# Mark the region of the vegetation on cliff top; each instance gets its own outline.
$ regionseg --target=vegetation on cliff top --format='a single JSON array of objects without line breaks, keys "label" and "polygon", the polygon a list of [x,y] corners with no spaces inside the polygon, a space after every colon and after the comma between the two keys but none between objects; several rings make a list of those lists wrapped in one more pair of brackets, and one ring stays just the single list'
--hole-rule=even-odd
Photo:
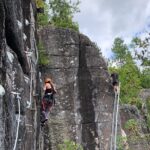
[{"label": "vegetation on cliff top", "polygon": [[[122,39],[120,38],[116,38],[114,41],[114,43],[112,49],[113,54],[114,54],[112,59],[113,61],[113,63],[110,63],[110,67],[109,68],[110,72],[117,72],[119,75],[119,79],[121,83],[121,91],[120,95],[121,99],[121,103],[136,105],[139,108],[141,108],[142,103],[139,98],[139,93],[142,88],[150,88],[150,68],[146,66],[149,64],[149,60],[147,55],[144,55],[143,57],[143,53],[138,52],[138,55],[136,51],[138,46],[139,47],[140,46],[141,49],[145,49],[145,53],[147,52],[148,47],[146,47],[146,44],[142,45],[138,45],[140,43],[134,42],[137,41],[137,38],[132,40],[131,45],[130,47],[126,45]],[[143,68],[140,71],[139,66]],[[115,61],[115,66],[112,65]]]},{"label": "vegetation on cliff top", "polygon": [[58,145],[58,149],[61,150],[83,150],[82,146],[81,145],[74,142],[75,141],[65,140],[64,143]]},{"label": "vegetation on cliff top", "polygon": [[39,65],[41,66],[45,66],[49,64],[49,60],[48,56],[46,52],[46,48],[45,50],[43,43],[40,41],[39,41],[38,45],[37,48],[38,46],[39,58]]},{"label": "vegetation on cliff top", "polygon": [[[39,8],[40,7],[44,7],[44,13],[38,13],[37,15],[38,25],[41,26],[45,26],[49,24],[50,24],[57,27],[69,28],[75,30],[75,31],[79,31],[79,28],[78,23],[73,21],[73,17],[75,13],[79,12],[79,7],[80,1],[78,0],[75,2],[64,0],[50,0],[48,5],[44,2],[42,3],[41,1],[43,0],[37,0],[37,2],[36,2]],[[41,2],[38,3],[38,1],[39,1]],[[40,6],[39,5],[40,3]]]},{"label": "vegetation on cliff top", "polygon": [[[115,72],[119,73],[119,79],[121,83],[120,96],[120,100],[121,104],[127,104],[134,105],[140,110],[139,112],[145,117],[146,127],[144,128],[149,129],[150,129],[150,99],[144,100],[146,101],[141,100],[139,96],[140,90],[146,88],[150,88],[150,69],[149,48],[149,44],[150,38],[146,38],[142,40],[136,37],[132,40],[130,45],[125,44],[124,40],[120,38],[116,38],[112,47],[113,56],[112,60],[113,60],[110,64],[109,69],[110,73]],[[145,124],[140,123],[140,125],[136,119],[130,119],[124,124],[123,128],[128,131],[128,134],[125,140],[124,137],[118,135],[117,140],[117,145],[119,149],[119,150],[123,150],[124,145],[124,141],[127,141],[131,143],[140,142],[149,139],[150,134],[147,134],[141,135],[140,129],[138,128],[142,128]],[[145,108],[142,107],[145,106]]]}]

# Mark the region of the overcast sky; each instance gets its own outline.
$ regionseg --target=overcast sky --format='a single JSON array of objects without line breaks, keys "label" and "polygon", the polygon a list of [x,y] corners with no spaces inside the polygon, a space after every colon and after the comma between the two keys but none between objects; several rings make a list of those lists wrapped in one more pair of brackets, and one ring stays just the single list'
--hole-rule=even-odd
[{"label": "overcast sky", "polygon": [[101,49],[104,56],[107,58],[111,56],[111,48],[114,38],[119,36],[120,37],[124,38],[126,42],[129,42],[132,38],[134,36],[138,34],[138,35],[142,35],[142,34],[146,29],[148,32],[148,25],[150,25],[150,0],[81,0],[80,8],[81,12],[75,15],[75,19],[79,24],[80,32],[85,34],[86,35],[94,42],[96,42]]}]

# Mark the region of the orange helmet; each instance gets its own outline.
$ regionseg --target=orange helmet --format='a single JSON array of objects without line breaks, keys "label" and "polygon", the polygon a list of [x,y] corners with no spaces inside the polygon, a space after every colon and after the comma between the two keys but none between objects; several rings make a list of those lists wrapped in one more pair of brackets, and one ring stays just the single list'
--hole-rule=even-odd
[{"label": "orange helmet", "polygon": [[51,82],[51,79],[50,78],[46,78],[45,81],[46,82],[44,83]]}]

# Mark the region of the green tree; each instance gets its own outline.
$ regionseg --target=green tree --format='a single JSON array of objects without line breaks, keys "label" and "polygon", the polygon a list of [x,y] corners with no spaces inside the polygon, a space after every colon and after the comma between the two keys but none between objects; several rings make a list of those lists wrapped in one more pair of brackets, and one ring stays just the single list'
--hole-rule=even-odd
[{"label": "green tree", "polygon": [[150,54],[149,50],[150,40],[150,35],[146,36],[148,37],[144,37],[146,38],[142,40],[141,39],[137,37],[135,38],[133,38],[131,45],[131,46],[133,49],[135,56],[134,55],[135,59],[137,59],[139,63],[140,60],[140,65],[142,69],[141,74],[141,86],[144,88],[150,88]]},{"label": "green tree", "polygon": [[147,68],[143,70],[141,74],[141,86],[144,88],[150,88],[150,68]]},{"label": "green tree", "polygon": [[49,5],[43,2],[43,5],[42,5],[44,9],[44,13],[38,13],[37,16],[37,21],[39,26],[45,26],[49,24]]},{"label": "green tree", "polygon": [[59,150],[83,150],[82,146],[72,141],[66,140],[65,140],[63,144],[59,144],[58,147]]},{"label": "green tree", "polygon": [[35,0],[36,4],[36,8],[43,8],[44,6],[44,1],[42,0]]},{"label": "green tree", "polygon": [[112,50],[114,53],[113,61],[121,61],[121,65],[120,65],[115,68],[110,66],[109,70],[111,71],[109,72],[117,72],[119,75],[119,79],[121,83],[121,90],[120,95],[122,104],[123,103],[128,103],[138,105],[138,107],[140,107],[139,104],[138,94],[141,87],[140,86],[141,82],[140,77],[140,72],[133,59],[129,50],[127,46],[121,38],[116,38],[113,45]]},{"label": "green tree", "polygon": [[73,19],[73,15],[78,12],[79,12],[79,8],[78,7],[80,2],[79,1],[80,0],[77,0],[77,2],[74,3],[70,0],[71,1],[63,0],[51,0],[49,1],[50,7],[50,12],[51,10],[50,17],[50,22],[54,25],[58,27],[70,28],[76,30],[76,31],[80,30],[78,28],[78,23],[74,22]]},{"label": "green tree", "polygon": [[150,98],[149,96],[146,100],[147,114],[146,113],[147,120],[146,120],[148,128],[150,129]]},{"label": "green tree", "polygon": [[139,39],[141,38],[135,37],[137,38],[133,38],[131,45],[133,48],[135,52],[135,58],[141,61],[141,65],[144,66],[150,66],[150,54],[149,49],[150,41],[150,37],[147,37],[143,40]]},{"label": "green tree", "polygon": [[120,95],[121,97],[121,101],[124,103],[128,103],[133,104],[139,107],[140,109],[141,105],[139,105],[139,103],[138,94],[141,88],[140,83],[141,85],[140,74],[140,73],[137,67],[133,61],[129,61],[131,62],[126,62],[123,66],[118,69],[118,72],[120,77],[121,87],[121,91]]},{"label": "green tree", "polygon": [[38,62],[39,60],[39,65],[41,66],[45,66],[49,64],[50,62],[49,58],[44,47],[43,43],[40,41],[39,42],[37,46],[38,48],[39,58]]},{"label": "green tree", "polygon": [[123,43],[125,42],[120,38],[116,38],[114,41],[113,48],[112,46],[112,51],[114,54],[114,59],[117,60],[121,61],[123,64],[123,60],[124,62],[126,57],[125,56],[127,55],[128,49],[127,45]]},{"label": "green tree", "polygon": [[134,119],[129,119],[125,124],[125,129],[127,129],[134,135],[138,135],[139,133],[139,129],[138,122]]},{"label": "green tree", "polygon": [[117,150],[124,150],[125,145],[124,147],[124,141],[127,141],[127,137],[122,137],[121,135],[117,135]]}]

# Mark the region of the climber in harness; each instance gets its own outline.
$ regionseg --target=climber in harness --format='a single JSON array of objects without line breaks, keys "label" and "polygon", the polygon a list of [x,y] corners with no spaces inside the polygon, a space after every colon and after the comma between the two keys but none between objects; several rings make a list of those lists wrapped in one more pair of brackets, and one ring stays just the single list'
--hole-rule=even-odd
[{"label": "climber in harness", "polygon": [[45,80],[44,91],[44,93],[45,91],[44,96],[42,100],[42,116],[41,123],[46,123],[44,122],[48,120],[49,111],[50,112],[52,107],[55,103],[54,94],[56,94],[56,90],[52,81],[50,78],[46,78]]},{"label": "climber in harness", "polygon": [[115,93],[118,93],[119,91],[119,75],[116,73],[112,73],[111,75],[112,83],[114,90]]}]

